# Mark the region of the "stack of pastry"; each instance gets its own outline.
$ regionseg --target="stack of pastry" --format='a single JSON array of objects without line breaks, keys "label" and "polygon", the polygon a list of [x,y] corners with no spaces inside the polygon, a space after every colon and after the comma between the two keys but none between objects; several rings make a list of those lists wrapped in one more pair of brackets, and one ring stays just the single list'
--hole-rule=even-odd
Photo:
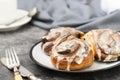
[{"label": "stack of pastry", "polygon": [[73,28],[67,27],[61,27],[59,28],[51,29],[47,34],[42,37],[42,46],[41,46],[45,53],[51,57],[51,61],[55,67],[61,70],[79,70],[85,68],[86,68],[92,65],[94,61],[94,59],[98,59],[96,60],[106,62],[117,61],[120,51],[119,48],[120,48],[120,44],[119,39],[120,41],[120,36],[119,32],[109,29],[102,29],[92,30],[88,32],[85,34],[82,32]]}]

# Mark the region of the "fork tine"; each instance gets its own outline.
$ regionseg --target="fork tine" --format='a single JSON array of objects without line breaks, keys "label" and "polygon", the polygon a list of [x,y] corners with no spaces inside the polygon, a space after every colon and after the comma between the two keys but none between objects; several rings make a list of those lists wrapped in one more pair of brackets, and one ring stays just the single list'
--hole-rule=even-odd
[{"label": "fork tine", "polygon": [[20,64],[19,60],[14,48],[12,48],[13,53],[16,60],[17,64]]},{"label": "fork tine", "polygon": [[12,50],[13,49],[9,49],[9,53],[10,52],[13,64],[16,64],[17,63]]},{"label": "fork tine", "polygon": [[5,51],[6,61],[8,67],[9,64],[8,53],[6,49]]},{"label": "fork tine", "polygon": [[9,65],[10,64],[12,64],[12,60],[11,55],[9,51],[10,50],[7,50],[8,56]]}]

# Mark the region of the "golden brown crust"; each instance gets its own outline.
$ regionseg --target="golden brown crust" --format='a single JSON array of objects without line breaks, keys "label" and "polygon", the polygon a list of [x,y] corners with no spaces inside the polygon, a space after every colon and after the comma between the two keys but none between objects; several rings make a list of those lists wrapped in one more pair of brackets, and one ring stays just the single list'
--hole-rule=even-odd
[{"label": "golden brown crust", "polygon": [[[79,70],[85,68],[86,68],[92,65],[94,60],[94,56],[92,52],[93,51],[91,51],[88,56],[89,57],[84,58],[84,59],[81,64],[77,64],[77,63],[73,61],[70,66],[70,70],[72,71],[75,70]],[[59,69],[62,70],[66,70],[68,63],[67,61],[63,59],[63,61],[62,59],[59,63]],[[53,65],[56,67],[57,61],[57,57],[53,57],[52,60]]]},{"label": "golden brown crust", "polygon": [[85,57],[81,64],[77,64],[74,62],[71,63],[70,71],[71,70],[79,70],[85,68],[86,68],[92,65],[94,60],[94,56],[91,50],[90,53],[89,52],[88,57]]},{"label": "golden brown crust", "polygon": [[95,54],[95,57],[99,60],[97,61],[109,62],[113,61],[117,61],[118,56],[117,58],[117,56],[120,54],[120,50],[115,50],[118,48],[120,48],[120,42],[119,44],[120,39],[120,35],[117,31],[110,29],[99,29],[95,30],[92,30],[85,34],[84,37],[86,41],[88,41],[93,44],[94,48],[93,49],[95,50],[93,50]]},{"label": "golden brown crust", "polygon": [[[84,44],[84,41],[79,40],[81,39],[76,39],[77,38],[73,39],[70,39],[69,41],[69,39],[63,42],[58,45],[53,47],[52,49],[51,60],[54,66],[59,69],[62,70],[79,70],[83,68],[85,68],[91,66],[94,60],[94,56],[93,52],[91,48],[86,42]],[[61,52],[62,50],[65,51],[64,49],[66,49],[67,51],[68,47],[71,51],[70,53],[64,53],[60,54],[60,53],[56,51],[60,51],[56,48],[58,48],[62,49]],[[77,44],[81,45],[79,47],[75,44],[77,43]],[[69,46],[72,46],[72,48],[69,48]],[[74,44],[76,45],[74,47],[73,43]],[[76,43],[74,43],[75,41]],[[78,48],[76,48],[77,46]]]}]

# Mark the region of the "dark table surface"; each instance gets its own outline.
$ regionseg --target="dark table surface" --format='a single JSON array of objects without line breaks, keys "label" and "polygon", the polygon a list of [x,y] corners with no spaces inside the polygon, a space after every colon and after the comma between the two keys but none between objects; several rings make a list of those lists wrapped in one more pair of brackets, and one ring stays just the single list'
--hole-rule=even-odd
[{"label": "dark table surface", "polygon": [[[102,71],[93,72],[85,73],[69,73],[59,72],[51,70],[45,68],[40,66],[33,62],[29,55],[31,49],[34,44],[40,41],[41,36],[43,36],[46,31],[37,27],[30,25],[26,25],[24,26],[23,26],[19,29],[15,31],[7,32],[0,33],[0,57],[2,57],[6,54],[4,52],[6,48],[11,47],[15,47],[17,53],[21,63],[23,65],[29,70],[34,73],[37,77],[39,77],[44,80],[120,80],[120,66],[114,67],[114,68]],[[0,80],[13,80],[13,72],[9,70],[0,63]],[[26,78],[24,78],[24,80],[29,80]]]}]

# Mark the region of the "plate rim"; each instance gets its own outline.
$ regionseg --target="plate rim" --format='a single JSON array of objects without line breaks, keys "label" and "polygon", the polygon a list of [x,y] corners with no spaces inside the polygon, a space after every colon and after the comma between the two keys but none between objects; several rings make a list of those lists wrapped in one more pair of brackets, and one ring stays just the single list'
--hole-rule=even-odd
[{"label": "plate rim", "polygon": [[40,44],[41,40],[39,41],[33,45],[31,49],[30,50],[29,56],[32,60],[34,62],[38,65],[42,67],[50,70],[62,72],[69,73],[86,73],[95,72],[107,70],[114,68],[120,65],[120,63],[113,66],[108,67],[101,69],[88,71],[79,71],[81,70],[71,71],[61,70],[53,68],[52,68],[45,66],[34,59],[33,56],[32,52],[35,47],[39,44]]}]

